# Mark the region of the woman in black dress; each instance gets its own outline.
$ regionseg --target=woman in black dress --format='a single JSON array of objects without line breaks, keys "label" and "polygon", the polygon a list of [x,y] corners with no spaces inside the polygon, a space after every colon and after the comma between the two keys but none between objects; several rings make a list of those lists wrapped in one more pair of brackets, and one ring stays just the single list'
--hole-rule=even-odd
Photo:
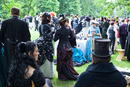
[{"label": "woman in black dress", "polygon": [[61,80],[76,80],[78,76],[78,73],[74,70],[72,60],[72,50],[71,45],[69,40],[74,37],[72,32],[70,28],[69,26],[68,28],[69,20],[64,18],[60,20],[60,23],[61,27],[58,31],[57,29],[54,39],[54,41],[60,40],[59,41],[59,42],[57,50],[57,64],[58,78]]},{"label": "woman in black dress", "polygon": [[45,83],[45,79],[42,73],[39,68],[37,63],[38,59],[39,52],[38,51],[37,45],[35,43],[28,41],[29,42],[24,43],[26,42],[22,42],[18,44],[17,49],[17,53],[16,53],[17,55],[16,60],[12,65],[10,69],[8,81],[8,86],[11,87],[33,87],[35,84],[35,87],[47,87],[47,85]]},{"label": "woman in black dress", "polygon": [[39,28],[40,35],[43,39],[42,44],[42,48],[43,52],[39,53],[42,54],[42,58],[46,59],[45,60],[44,64],[40,67],[42,69],[42,73],[43,72],[45,77],[49,78],[53,78],[53,57],[54,51],[52,42],[53,38],[53,33],[54,35],[53,28],[51,22],[51,16],[48,12],[44,12],[46,13],[43,13],[42,18],[42,22]]}]

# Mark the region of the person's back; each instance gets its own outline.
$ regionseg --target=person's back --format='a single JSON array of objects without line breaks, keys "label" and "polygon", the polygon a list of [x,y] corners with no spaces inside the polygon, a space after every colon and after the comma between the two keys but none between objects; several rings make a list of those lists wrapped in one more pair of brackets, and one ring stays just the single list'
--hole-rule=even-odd
[{"label": "person's back", "polygon": [[109,26],[109,22],[105,19],[105,22],[103,23],[102,36],[103,38],[107,38],[107,37],[106,33]]},{"label": "person's back", "polygon": [[108,38],[115,38],[115,35],[114,26],[110,26],[108,29]]},{"label": "person's back", "polygon": [[[16,46],[19,42],[24,41],[24,42],[29,41],[31,37],[27,23],[24,22],[18,18],[19,14],[20,14],[20,10],[17,8],[12,8],[11,10],[11,14],[12,18],[4,21],[2,22],[1,31],[1,41],[4,45],[4,56],[5,56],[4,60],[7,66],[5,69],[7,71],[3,74],[7,74],[10,67],[11,62],[13,62],[15,57],[14,58],[15,54],[15,50]],[[7,76],[8,78],[8,75]]]},{"label": "person's back", "polygon": [[89,65],[86,71],[80,75],[80,76],[75,86],[76,87],[126,87],[127,84],[126,81],[121,73],[116,69],[112,63],[110,63],[110,57],[111,59],[109,49],[110,40],[106,39],[96,39],[95,41],[94,52],[93,50],[92,60],[93,60],[91,65]]},{"label": "person's back", "polygon": [[125,49],[126,41],[128,33],[127,28],[127,23],[126,25],[124,20],[122,21],[123,23],[119,28],[119,33],[121,46],[122,49]]},{"label": "person's back", "polygon": [[27,23],[19,19],[18,18],[17,16],[13,16],[11,19],[5,20],[3,23],[3,27],[1,28],[5,30],[2,31],[6,31],[4,33],[4,38],[2,39],[6,40],[8,39],[13,42],[19,41],[17,42],[26,41],[30,40],[30,35]]},{"label": "person's back", "polygon": [[68,44],[69,40],[69,34],[70,36],[72,31],[71,30],[66,28],[67,27],[62,27],[62,28],[58,30],[59,36],[59,41],[60,39],[59,43],[60,41],[63,45],[64,42],[67,42]]},{"label": "person's back", "polygon": [[12,18],[9,19],[2,22],[1,30],[2,34],[2,41],[5,42],[8,40],[10,42],[18,42],[25,41],[29,41],[31,36],[30,35],[29,28],[26,22],[23,21],[18,18],[18,17],[20,14],[20,10],[17,8],[12,8],[11,11]]},{"label": "person's back", "polygon": [[127,31],[127,24],[122,24],[119,28],[119,30],[120,36],[125,35],[127,36],[128,32]]},{"label": "person's back", "polygon": [[95,64],[91,64],[87,69],[85,73],[84,71],[84,73],[80,75],[79,82],[74,86],[77,87],[126,87],[126,82],[124,78],[121,74],[114,66],[112,63],[99,63]]},{"label": "person's back", "polygon": [[71,45],[69,41],[69,39],[73,37],[72,32],[70,29],[68,29],[69,20],[65,18],[61,19],[59,23],[60,23],[61,27],[61,29],[57,30],[56,33],[54,37],[54,41],[60,40],[59,41],[59,43],[57,49],[57,65],[58,79],[61,80],[76,80],[78,76],[78,74],[73,67],[72,58],[72,52]]}]

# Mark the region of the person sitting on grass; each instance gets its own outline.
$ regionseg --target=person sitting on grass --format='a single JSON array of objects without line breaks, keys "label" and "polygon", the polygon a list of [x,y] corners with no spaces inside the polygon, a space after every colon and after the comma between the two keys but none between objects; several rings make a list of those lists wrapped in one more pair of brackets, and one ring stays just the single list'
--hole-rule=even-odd
[{"label": "person sitting on grass", "polygon": [[127,84],[125,78],[123,76],[115,67],[110,61],[111,59],[110,51],[109,50],[110,40],[106,39],[96,39],[94,43],[95,43],[94,50],[92,54],[92,64],[88,66],[87,70],[79,76],[79,78],[76,83],[74,87],[126,87]]}]

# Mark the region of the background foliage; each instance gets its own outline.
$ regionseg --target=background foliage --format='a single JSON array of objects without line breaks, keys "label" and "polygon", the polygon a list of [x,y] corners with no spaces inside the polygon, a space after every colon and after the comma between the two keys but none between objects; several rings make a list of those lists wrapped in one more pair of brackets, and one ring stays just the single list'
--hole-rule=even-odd
[{"label": "background foliage", "polygon": [[10,15],[10,8],[15,7],[17,7],[21,9],[21,17],[24,17],[26,15],[30,15],[34,16],[37,12],[38,13],[46,11],[50,12],[51,11],[55,12],[59,14],[72,14],[87,15],[91,15],[96,17],[105,16],[111,17],[116,16],[124,17],[129,16],[130,16],[130,0],[0,0],[0,17],[3,18],[8,18]]}]

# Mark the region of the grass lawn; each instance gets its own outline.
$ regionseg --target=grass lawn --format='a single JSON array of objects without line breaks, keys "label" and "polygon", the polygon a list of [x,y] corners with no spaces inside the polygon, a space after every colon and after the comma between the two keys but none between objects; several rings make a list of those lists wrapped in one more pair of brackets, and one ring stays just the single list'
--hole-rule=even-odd
[{"label": "grass lawn", "polygon": [[[73,87],[75,83],[75,81],[61,81],[57,79],[57,74],[56,67],[54,64],[54,78],[52,80],[53,86],[56,87]],[[112,54],[111,62],[113,62],[113,63],[116,67],[127,68],[125,69],[130,69],[130,62],[124,61],[117,61],[116,58],[118,54],[116,52],[113,56]],[[84,65],[79,67],[75,67],[76,70],[79,74],[85,71],[88,65],[92,63],[88,63]],[[34,39],[38,38],[39,34],[37,31],[31,30],[30,29],[31,35],[31,40],[36,40]]]}]

